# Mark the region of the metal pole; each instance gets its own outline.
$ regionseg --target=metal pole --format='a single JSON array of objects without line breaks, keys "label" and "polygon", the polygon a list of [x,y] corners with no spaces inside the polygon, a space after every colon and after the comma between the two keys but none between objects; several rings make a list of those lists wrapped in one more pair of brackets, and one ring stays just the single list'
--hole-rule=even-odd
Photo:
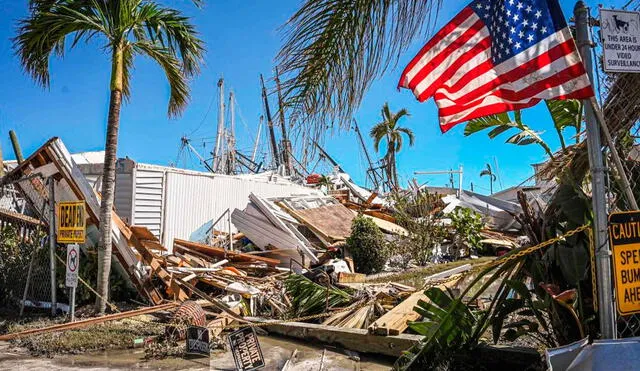
[{"label": "metal pole", "polygon": [[235,104],[234,99],[235,99],[233,91],[231,91],[229,96],[230,116],[230,125],[229,162],[229,173],[234,175],[235,171],[235,152],[236,148],[235,129]]},{"label": "metal pole", "polygon": [[[594,219],[594,235],[596,246],[596,270],[598,294],[599,319],[602,338],[616,339],[614,303],[612,289],[611,266],[611,254],[607,234],[607,213],[605,193],[605,170],[600,139],[600,128],[592,105],[586,100],[585,105],[585,115],[588,151],[592,180],[592,200]],[[593,69],[590,50],[591,44],[589,37],[589,17],[588,10],[583,1],[577,1],[574,10],[578,48],[590,80],[593,81]]]},{"label": "metal pole", "polygon": [[221,151],[222,140],[224,127],[224,82],[223,78],[220,78],[217,85],[219,89],[219,107],[218,122],[217,131],[216,142],[213,154],[213,166],[214,171],[218,171],[219,161],[221,155],[220,151]]},{"label": "metal pole", "polygon": [[232,230],[231,217],[231,213],[230,209],[227,209],[228,225],[228,230],[229,246],[229,250],[232,251],[233,251],[233,239]]},{"label": "metal pole", "polygon": [[458,197],[461,197],[463,189],[463,165],[460,165],[459,170],[459,193]]},{"label": "metal pole", "polygon": [[252,162],[255,162],[255,159],[259,143],[259,141],[261,133],[261,129],[263,124],[264,117],[262,114],[259,119],[259,124],[257,134],[255,139],[254,146],[251,159]]},{"label": "metal pole", "polygon": [[55,224],[55,186],[53,177],[49,177],[49,242],[50,268],[51,290],[51,312],[52,316],[56,315],[57,304],[56,295],[56,274],[55,251],[56,247]]},{"label": "metal pole", "polygon": [[71,300],[70,304],[71,320],[69,321],[74,322],[75,320],[75,307],[76,291],[76,287],[72,287],[70,288],[71,292]]}]

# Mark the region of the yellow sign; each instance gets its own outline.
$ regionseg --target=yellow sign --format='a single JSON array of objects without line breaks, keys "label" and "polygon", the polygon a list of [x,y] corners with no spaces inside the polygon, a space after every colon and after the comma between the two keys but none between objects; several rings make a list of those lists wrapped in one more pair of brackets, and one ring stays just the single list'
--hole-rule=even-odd
[{"label": "yellow sign", "polygon": [[636,313],[640,313],[640,211],[634,211],[632,212],[614,213],[609,216],[609,233],[613,257],[617,308],[621,315],[626,315]]},{"label": "yellow sign", "polygon": [[86,219],[85,201],[80,201],[76,202],[58,202],[57,224],[58,228],[57,239],[57,243],[84,243],[86,236],[86,227],[85,223]]}]

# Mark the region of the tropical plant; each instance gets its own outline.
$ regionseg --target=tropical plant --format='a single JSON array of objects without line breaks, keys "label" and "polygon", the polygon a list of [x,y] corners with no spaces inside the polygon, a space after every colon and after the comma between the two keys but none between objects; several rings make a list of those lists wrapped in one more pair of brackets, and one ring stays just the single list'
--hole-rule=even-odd
[{"label": "tropical plant", "polygon": [[[464,131],[464,135],[468,136],[483,130],[491,128],[488,134],[489,138],[493,139],[503,133],[516,129],[516,133],[507,138],[506,143],[521,145],[538,144],[552,160],[555,156],[548,144],[543,140],[541,136],[543,132],[533,130],[528,126],[522,122],[522,117],[520,109],[511,113],[504,113],[492,115],[470,120],[467,124]],[[565,130],[568,128],[573,128],[576,134],[575,139],[576,143],[580,142],[577,134],[581,132],[582,112],[583,105],[581,101],[575,100],[547,100],[546,104],[561,145],[562,150],[566,150]]]},{"label": "tropical plant", "polygon": [[401,150],[403,143],[403,133],[409,138],[409,145],[413,147],[415,137],[411,129],[399,126],[398,122],[401,118],[410,115],[406,109],[402,109],[395,113],[390,112],[388,103],[385,103],[381,111],[382,121],[374,126],[370,131],[370,135],[374,142],[375,151],[379,151],[380,144],[383,140],[386,141],[387,152],[385,156],[387,167],[388,178],[391,179],[395,187],[399,186],[397,171],[396,154]]},{"label": "tropical plant", "polygon": [[98,280],[98,297],[95,305],[100,312],[104,312],[109,291],[108,287],[111,262],[111,214],[114,196],[117,143],[122,99],[128,100],[130,96],[130,75],[133,68],[134,57],[139,55],[149,57],[163,69],[170,87],[168,110],[169,117],[179,116],[185,108],[189,99],[188,79],[198,73],[204,49],[203,44],[190,20],[178,11],[158,4],[150,0],[31,0],[30,5],[31,12],[27,17],[18,21],[18,31],[13,43],[25,71],[39,84],[46,88],[50,85],[49,60],[52,54],[62,57],[68,47],[73,48],[81,41],[102,40],[111,64],[110,96],[106,135],[104,168],[102,178]]},{"label": "tropical plant", "polygon": [[346,240],[348,250],[353,258],[356,272],[367,274],[375,273],[381,271],[387,261],[389,253],[384,236],[376,224],[369,218],[359,214],[352,222],[351,234]]},{"label": "tropical plant", "polygon": [[441,201],[436,194],[431,194],[427,192],[418,191],[415,195],[404,193],[393,193],[390,197],[394,206],[394,215],[396,222],[407,230],[407,234],[399,236],[391,245],[391,253],[395,256],[392,260],[403,268],[407,268],[410,262],[414,261],[417,265],[426,265],[432,258],[434,249],[442,244],[446,236],[446,231],[435,215],[441,208]]},{"label": "tropical plant", "polygon": [[454,244],[458,250],[463,250],[469,252],[473,249],[478,249],[482,246],[480,241],[482,240],[480,233],[484,226],[481,215],[468,208],[457,208],[450,216],[454,233],[453,239]]},{"label": "tropical plant", "polygon": [[493,184],[496,179],[496,175],[493,172],[491,166],[487,162],[485,169],[483,169],[480,173],[480,177],[487,176],[489,177],[490,187],[490,193],[492,196],[493,192]]},{"label": "tropical plant", "polygon": [[283,28],[284,43],[277,57],[278,68],[283,77],[282,89],[285,102],[292,110],[294,115],[302,116],[300,122],[308,122],[318,136],[329,124],[337,122],[343,128],[347,129],[352,116],[372,82],[386,71],[414,41],[424,36],[435,22],[442,0],[363,1],[341,0],[306,0]]},{"label": "tropical plant", "polygon": [[320,313],[332,308],[350,303],[353,298],[349,293],[333,287],[327,287],[316,284],[302,275],[292,274],[285,279],[285,287],[288,294],[291,298],[291,304],[290,314],[294,317],[316,314]]}]

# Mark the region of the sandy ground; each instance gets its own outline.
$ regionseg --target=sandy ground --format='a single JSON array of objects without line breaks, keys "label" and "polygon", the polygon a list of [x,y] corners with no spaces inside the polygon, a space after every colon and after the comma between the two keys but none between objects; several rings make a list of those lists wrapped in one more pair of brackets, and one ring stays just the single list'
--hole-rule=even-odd
[{"label": "sandy ground", "polygon": [[[194,359],[172,358],[144,361],[144,349],[113,350],[104,352],[94,352],[75,355],[59,355],[52,358],[34,357],[24,350],[14,348],[5,342],[0,342],[0,369],[39,371],[64,370],[105,370],[114,369],[127,370],[134,369],[167,370],[189,369],[194,370],[236,370],[231,351],[217,351],[212,353],[210,358],[198,358]],[[308,371],[313,370],[320,370],[320,360],[322,356],[323,348],[307,343],[276,337],[260,337],[260,345],[266,361],[266,367],[262,370],[280,370],[295,348],[299,350],[296,360],[290,370]],[[327,346],[322,370],[390,370],[393,360],[384,358],[371,357],[360,355],[360,361],[353,360],[341,350]]]}]

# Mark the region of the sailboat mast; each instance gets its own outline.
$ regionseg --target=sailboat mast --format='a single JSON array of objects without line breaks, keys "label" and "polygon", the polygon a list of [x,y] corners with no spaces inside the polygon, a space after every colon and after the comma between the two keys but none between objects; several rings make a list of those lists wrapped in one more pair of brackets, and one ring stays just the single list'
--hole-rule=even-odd
[{"label": "sailboat mast", "polygon": [[270,110],[269,103],[267,97],[266,86],[265,88],[264,79],[261,73],[260,77],[262,88],[262,94],[264,102],[266,117],[269,130],[271,145],[273,156],[274,161],[277,167],[281,166],[280,165],[280,157],[278,153],[278,150],[274,131],[272,118]]},{"label": "sailboat mast", "polygon": [[286,131],[285,117],[284,112],[284,107],[282,99],[280,81],[277,66],[275,69],[275,79],[277,90],[279,109],[279,116],[282,135],[282,157],[286,170],[289,175],[293,174],[292,164],[290,159],[291,145],[288,139]]},{"label": "sailboat mast", "polygon": [[220,78],[217,85],[219,89],[219,108],[218,121],[216,142],[213,154],[213,169],[218,172],[219,161],[220,163],[221,152],[220,154],[224,132],[224,82],[223,78]]},{"label": "sailboat mast", "polygon": [[236,138],[235,137],[235,101],[234,103],[235,97],[233,91],[231,91],[229,97],[230,121],[231,121],[230,126],[230,138],[229,143],[230,141],[229,150],[229,171],[231,174],[235,173]]}]

